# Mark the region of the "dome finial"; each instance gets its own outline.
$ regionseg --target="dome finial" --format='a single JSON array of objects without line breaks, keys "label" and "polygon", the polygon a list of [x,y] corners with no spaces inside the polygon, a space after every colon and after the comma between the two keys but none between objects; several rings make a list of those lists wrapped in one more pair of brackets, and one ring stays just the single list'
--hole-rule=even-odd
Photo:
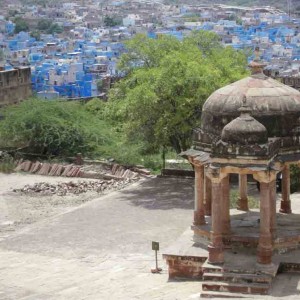
[{"label": "dome finial", "polygon": [[252,75],[257,74],[262,74],[263,72],[263,68],[267,65],[260,60],[261,51],[260,53],[260,49],[257,45],[255,48],[254,54],[255,58],[254,59],[248,66],[250,67]]}]

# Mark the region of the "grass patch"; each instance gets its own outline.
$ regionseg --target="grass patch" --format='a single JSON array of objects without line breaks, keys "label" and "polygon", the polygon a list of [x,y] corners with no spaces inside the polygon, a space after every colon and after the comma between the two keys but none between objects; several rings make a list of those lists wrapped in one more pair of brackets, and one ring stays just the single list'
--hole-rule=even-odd
[{"label": "grass patch", "polygon": [[13,172],[14,168],[15,168],[15,164],[13,158],[9,155],[5,153],[1,155],[0,162],[0,172],[3,173],[9,173]]}]

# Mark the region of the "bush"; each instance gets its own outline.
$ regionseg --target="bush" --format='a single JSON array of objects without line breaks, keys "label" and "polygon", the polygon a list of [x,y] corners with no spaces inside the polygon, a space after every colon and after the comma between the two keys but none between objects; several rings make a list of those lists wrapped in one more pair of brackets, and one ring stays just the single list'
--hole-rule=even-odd
[{"label": "bush", "polygon": [[0,172],[7,173],[8,173],[12,172],[15,167],[15,166],[14,162],[13,157],[8,154],[4,152],[1,152],[0,157]]},{"label": "bush", "polygon": [[0,135],[2,147],[26,147],[28,152],[37,154],[48,155],[60,155],[64,156],[73,155],[78,152],[86,154],[95,151],[99,145],[103,145],[109,141],[110,130],[106,123],[84,109],[83,105],[79,103],[60,101],[49,101],[34,99],[30,99],[18,105],[6,108],[3,112],[4,120],[0,122]]}]

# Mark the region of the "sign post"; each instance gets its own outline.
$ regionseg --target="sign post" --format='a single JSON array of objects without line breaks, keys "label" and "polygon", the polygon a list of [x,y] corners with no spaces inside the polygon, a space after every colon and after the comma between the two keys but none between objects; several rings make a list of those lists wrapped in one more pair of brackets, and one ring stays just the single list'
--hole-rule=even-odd
[{"label": "sign post", "polygon": [[159,242],[152,241],[152,250],[156,251],[155,252],[155,261],[156,267],[155,269],[151,269],[151,272],[154,273],[159,273],[163,270],[162,269],[158,267],[158,260],[157,253],[159,250]]}]

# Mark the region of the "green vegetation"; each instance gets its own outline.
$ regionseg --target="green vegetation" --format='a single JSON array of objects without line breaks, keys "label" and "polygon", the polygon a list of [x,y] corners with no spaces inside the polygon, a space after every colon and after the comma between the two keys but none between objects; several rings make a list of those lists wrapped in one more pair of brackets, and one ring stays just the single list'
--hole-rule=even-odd
[{"label": "green vegetation", "polygon": [[15,30],[14,30],[16,34],[22,31],[29,31],[29,26],[26,21],[22,18],[20,17],[16,17],[14,20],[15,26]]},{"label": "green vegetation", "polygon": [[60,101],[46,101],[34,99],[30,99],[18,105],[7,107],[3,112],[5,118],[0,124],[0,135],[2,146],[9,147],[26,147],[28,152],[45,155],[71,155],[78,152],[88,154],[98,150],[99,147],[110,142],[111,131],[104,122],[84,109],[83,105],[79,103]]},{"label": "green vegetation", "polygon": [[198,126],[200,121],[202,105],[211,93],[221,87],[237,80],[247,75],[246,66],[247,62],[244,54],[229,47],[224,48],[219,41],[218,36],[210,32],[194,32],[182,42],[170,36],[163,36],[155,40],[142,35],[137,35],[131,40],[127,42],[128,53],[122,56],[120,66],[128,75],[114,86],[110,93],[107,109],[108,116],[122,127],[129,140],[137,140],[143,143],[143,153],[157,153],[163,149],[172,149],[178,153],[189,148],[191,144],[192,129]]},{"label": "green vegetation", "polygon": [[5,57],[4,51],[1,47],[0,50],[0,62],[2,62],[3,61]]},{"label": "green vegetation", "polygon": [[297,191],[299,191],[300,185],[300,168],[296,165],[291,165],[290,168],[290,187],[291,193],[293,193]]},{"label": "green vegetation", "polygon": [[5,173],[11,173],[15,167],[15,163],[14,162],[13,157],[6,153],[1,153],[0,160],[0,172]]},{"label": "green vegetation", "polygon": [[[120,59],[120,67],[128,75],[113,86],[110,92],[108,103],[98,99],[91,100],[87,104],[62,101],[50,101],[30,99],[19,104],[3,109],[4,120],[0,122],[0,147],[26,148],[26,152],[50,156],[68,156],[80,152],[87,156],[97,158],[113,158],[118,162],[125,164],[142,164],[155,170],[162,168],[163,158],[176,158],[176,154],[190,147],[192,129],[199,125],[203,103],[213,91],[248,74],[245,67],[247,63],[245,55],[229,47],[225,48],[220,44],[218,36],[209,32],[194,32],[182,41],[169,36],[163,36],[155,40],[139,34],[127,43],[128,52]],[[98,81],[98,87],[102,87],[102,82]],[[45,24],[39,23],[41,29]]]},{"label": "green vegetation", "polygon": [[[55,156],[62,157],[71,156],[79,152],[91,158],[113,158],[118,162],[129,165],[138,164],[143,164],[147,167],[157,170],[161,167],[162,161],[160,155],[151,155],[145,156],[141,155],[141,143],[128,141],[121,129],[117,126],[113,126],[108,120],[104,120],[103,115],[105,104],[102,100],[94,99],[85,104],[77,102],[59,101],[50,101],[35,99],[29,99],[17,105],[4,108],[1,112],[4,116],[4,120],[0,122],[0,148],[21,148],[28,153],[50,157]],[[9,160],[4,162],[0,160],[0,171],[9,170],[14,167]]]},{"label": "green vegetation", "polygon": [[103,21],[105,26],[109,27],[113,27],[119,25],[121,25],[122,22],[120,21],[122,20],[112,17],[105,15],[107,16],[105,16]]},{"label": "green vegetation", "polygon": [[52,21],[51,20],[41,19],[43,20],[39,20],[37,25],[37,29],[43,31],[48,30],[52,24]]},{"label": "green vegetation", "polygon": [[48,34],[62,33],[63,32],[63,28],[59,25],[57,23],[53,23],[47,31]]},{"label": "green vegetation", "polygon": [[30,36],[34,38],[38,41],[40,40],[41,36],[41,35],[40,31],[36,30],[35,30],[31,32],[30,31]]},{"label": "green vegetation", "polygon": [[37,27],[38,31],[44,32],[48,34],[61,33],[63,32],[63,28],[59,25],[56,23],[54,23],[50,20],[43,19],[38,22]]},{"label": "green vegetation", "polygon": [[[230,190],[230,208],[237,208],[238,204],[239,195],[239,191],[237,189],[234,189]],[[249,209],[259,208],[259,203],[260,205],[259,199],[257,199],[253,197],[248,195],[248,205]]]}]

